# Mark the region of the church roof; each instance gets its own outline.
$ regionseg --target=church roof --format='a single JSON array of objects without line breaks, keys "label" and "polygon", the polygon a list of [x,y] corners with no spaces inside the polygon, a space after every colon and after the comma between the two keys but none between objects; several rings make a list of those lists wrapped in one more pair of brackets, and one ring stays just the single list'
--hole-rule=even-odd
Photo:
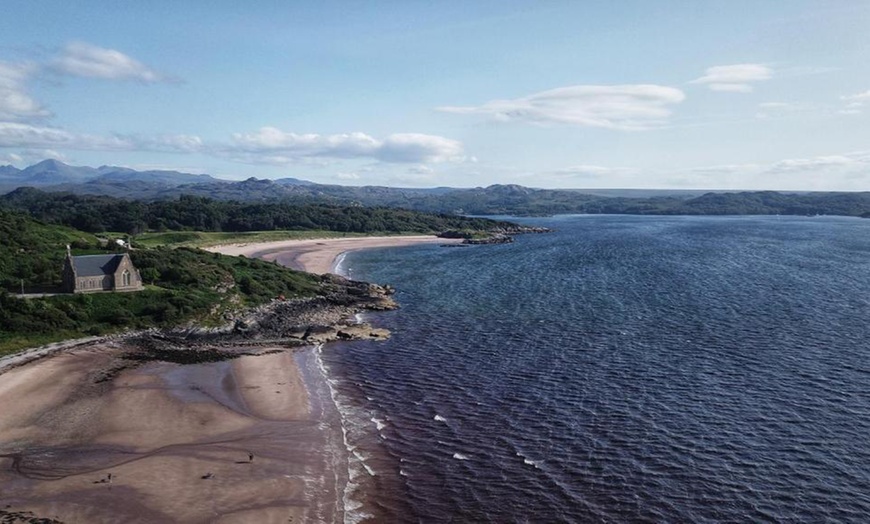
[{"label": "church roof", "polygon": [[98,276],[113,275],[117,269],[124,256],[123,254],[107,254],[105,255],[90,255],[72,256],[71,259],[73,267],[77,276],[82,277],[91,277]]}]

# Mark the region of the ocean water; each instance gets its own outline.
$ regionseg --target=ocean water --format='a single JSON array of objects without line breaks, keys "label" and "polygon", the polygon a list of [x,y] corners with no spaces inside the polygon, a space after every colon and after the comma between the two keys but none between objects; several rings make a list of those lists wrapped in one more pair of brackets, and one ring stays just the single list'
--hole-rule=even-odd
[{"label": "ocean water", "polygon": [[344,497],[348,522],[870,522],[870,220],[843,218],[566,216],[522,222],[556,228],[555,234],[519,236],[514,244],[451,249],[434,246],[376,250],[348,254],[343,266],[351,277],[395,285],[403,309],[367,318],[394,331],[388,342],[329,345],[319,355],[343,418],[351,474]]}]

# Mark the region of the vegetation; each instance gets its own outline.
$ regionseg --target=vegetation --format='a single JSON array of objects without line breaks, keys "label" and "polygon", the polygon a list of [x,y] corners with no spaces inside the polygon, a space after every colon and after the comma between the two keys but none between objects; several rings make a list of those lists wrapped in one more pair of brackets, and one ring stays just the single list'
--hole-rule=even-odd
[{"label": "vegetation", "polygon": [[20,290],[22,282],[30,290],[52,286],[59,282],[62,265],[66,250],[66,245],[70,245],[78,251],[82,253],[101,249],[99,240],[93,235],[65,227],[45,225],[22,214],[0,210],[0,277],[0,288],[10,290]]},{"label": "vegetation", "polygon": [[318,230],[342,232],[394,234],[405,233],[433,233],[449,229],[471,229],[484,230],[510,225],[481,218],[470,218],[379,207],[339,206],[320,204],[294,205],[275,203],[247,203],[213,200],[208,198],[183,195],[176,200],[147,202],[123,200],[111,197],[85,196],[63,193],[48,193],[32,188],[20,188],[0,198],[0,205],[19,211],[24,211],[47,223],[69,226],[92,233],[115,231],[137,234],[147,231],[184,231],[237,232],[279,230],[307,231]]},{"label": "vegetation", "polygon": [[146,290],[133,293],[108,293],[50,296],[42,298],[21,299],[11,294],[19,289],[22,278],[31,292],[35,284],[44,287],[58,286],[66,244],[71,244],[76,254],[99,252],[105,249],[95,236],[63,227],[43,224],[21,214],[0,210],[0,271],[0,355],[33,345],[88,335],[102,334],[125,329],[175,325],[194,320],[207,323],[219,321],[227,310],[259,304],[280,296],[291,297],[317,295],[320,291],[318,277],[259,260],[225,256],[189,248],[138,249],[130,253],[147,286]]},{"label": "vegetation", "polygon": [[331,231],[316,230],[308,231],[295,231],[279,230],[277,231],[220,232],[185,231],[169,232],[147,232],[135,236],[134,243],[137,247],[157,247],[162,246],[185,247],[205,247],[223,244],[265,242],[289,240],[354,237],[364,236],[362,233],[346,233]]}]

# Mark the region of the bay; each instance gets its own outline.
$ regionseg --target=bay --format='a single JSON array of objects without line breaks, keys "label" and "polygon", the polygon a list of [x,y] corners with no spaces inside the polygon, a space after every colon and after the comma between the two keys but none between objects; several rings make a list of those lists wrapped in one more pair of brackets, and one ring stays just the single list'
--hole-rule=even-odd
[{"label": "bay", "polygon": [[395,285],[403,309],[368,319],[394,331],[388,342],[336,345],[323,350],[322,359],[336,391],[345,422],[352,468],[348,520],[409,522],[864,522],[870,510],[870,220],[826,217],[676,217],[564,216],[523,222],[557,229],[553,234],[519,236],[514,244],[450,249],[432,246],[349,253],[344,264],[351,277]]}]

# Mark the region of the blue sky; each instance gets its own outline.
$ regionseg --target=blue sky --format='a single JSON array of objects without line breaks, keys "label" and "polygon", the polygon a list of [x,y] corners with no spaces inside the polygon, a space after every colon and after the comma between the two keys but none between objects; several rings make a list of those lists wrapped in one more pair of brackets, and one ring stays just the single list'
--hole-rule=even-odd
[{"label": "blue sky", "polygon": [[5,0],[0,25],[0,162],[22,167],[47,157],[73,164],[175,169],[237,179],[295,177],[326,183],[408,186],[475,186],[511,182],[535,187],[870,190],[870,3],[855,1],[548,1],[242,2],[69,2]]}]

